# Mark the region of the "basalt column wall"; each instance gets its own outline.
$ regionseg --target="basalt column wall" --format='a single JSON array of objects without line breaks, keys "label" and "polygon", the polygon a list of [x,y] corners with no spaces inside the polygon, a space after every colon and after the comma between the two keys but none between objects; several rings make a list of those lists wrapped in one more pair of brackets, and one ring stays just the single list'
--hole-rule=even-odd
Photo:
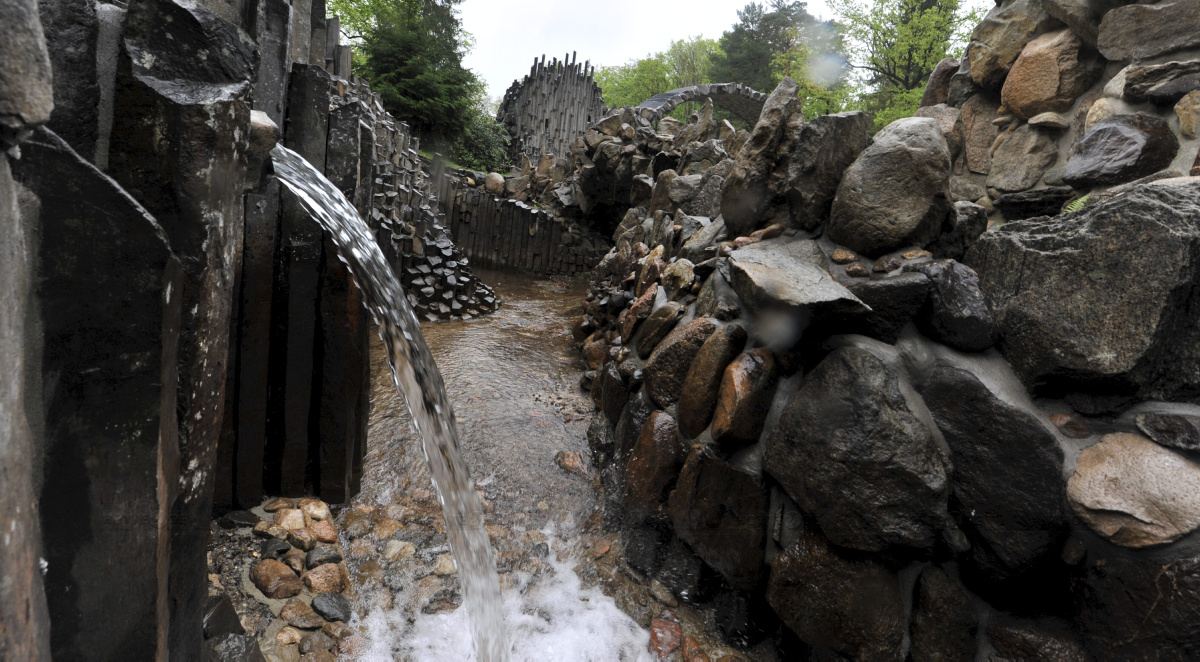
[{"label": "basalt column wall", "polygon": [[[334,503],[347,501],[358,489],[364,452],[369,321],[356,288],[328,237],[271,175],[268,152],[278,140],[302,154],[382,230],[381,218],[413,218],[413,208],[395,204],[400,181],[429,179],[415,155],[415,141],[350,72],[349,48],[338,44],[336,20],[326,19],[323,4],[268,0],[187,3],[163,0],[108,4],[79,0],[21,1],[0,6],[0,140],[1,277],[6,294],[0,310],[0,349],[6,369],[0,388],[0,516],[4,529],[5,582],[0,582],[0,659],[194,659],[215,642],[200,627],[207,590],[205,553],[213,512],[256,505],[267,494],[316,495]],[[433,187],[423,186],[421,209],[437,210]],[[457,281],[475,282],[463,261]],[[407,224],[393,234],[419,236]]]},{"label": "basalt column wall", "polygon": [[588,63],[578,64],[573,55],[560,62],[556,58],[547,63],[544,54],[540,60],[536,59],[527,76],[521,81],[514,81],[506,93],[499,107],[497,118],[508,130],[511,138],[510,157],[514,163],[520,162],[522,154],[535,162],[543,154],[550,154],[560,158],[568,157],[574,142],[591,125],[602,118],[606,112],[601,90],[594,80],[594,69]]}]

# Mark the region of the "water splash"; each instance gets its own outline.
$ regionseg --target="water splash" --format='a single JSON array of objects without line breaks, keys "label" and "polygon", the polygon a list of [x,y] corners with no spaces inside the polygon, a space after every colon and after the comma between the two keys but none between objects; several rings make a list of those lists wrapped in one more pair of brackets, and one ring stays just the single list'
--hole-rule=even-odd
[{"label": "water splash", "polygon": [[271,152],[276,176],[298,197],[306,210],[332,237],[342,262],[346,264],[360,290],[387,346],[394,379],[404,397],[423,444],[423,451],[443,510],[447,535],[459,573],[477,656],[481,662],[502,661],[509,658],[503,608],[497,572],[484,524],[482,507],[461,454],[452,408],[441,376],[399,282],[363,219],[338,189],[300,155],[278,144]]}]

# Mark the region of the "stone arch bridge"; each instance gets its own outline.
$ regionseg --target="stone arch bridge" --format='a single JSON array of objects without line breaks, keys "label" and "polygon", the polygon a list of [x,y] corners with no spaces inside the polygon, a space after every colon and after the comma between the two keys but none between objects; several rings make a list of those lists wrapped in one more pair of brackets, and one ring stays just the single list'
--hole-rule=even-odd
[{"label": "stone arch bridge", "polygon": [[635,109],[643,118],[656,122],[682,104],[693,101],[700,102],[707,98],[711,98],[715,107],[729,111],[752,126],[757,122],[768,94],[756,91],[740,83],[721,83],[719,84],[704,84],[676,89],[656,95],[639,104]]}]

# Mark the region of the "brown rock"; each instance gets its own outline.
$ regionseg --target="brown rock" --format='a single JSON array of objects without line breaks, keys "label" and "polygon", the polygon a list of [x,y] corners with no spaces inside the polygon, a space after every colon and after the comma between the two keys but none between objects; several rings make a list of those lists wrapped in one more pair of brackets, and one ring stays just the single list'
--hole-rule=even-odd
[{"label": "brown rock", "polygon": [[680,647],[682,639],[682,626],[677,622],[660,618],[654,618],[651,623],[650,630],[650,650],[660,659],[665,659]]},{"label": "brown rock", "polygon": [[832,251],[831,260],[836,264],[848,264],[857,260],[857,256],[853,252],[843,248],[839,248]]},{"label": "brown rock", "polygon": [[297,548],[293,547],[286,552],[282,559],[283,563],[297,573],[303,572],[305,568],[305,560],[306,556],[305,552]]},{"label": "brown rock", "polygon": [[778,376],[774,355],[769,349],[759,348],[742,354],[732,361],[724,372],[718,396],[712,427],[712,437],[725,448],[738,448],[755,443],[762,431],[765,418],[773,397]]},{"label": "brown rock", "polygon": [[322,627],[322,631],[328,636],[336,641],[339,641],[353,635],[353,630],[343,622],[337,621],[325,623]]},{"label": "brown rock", "polygon": [[397,520],[387,517],[383,517],[378,519],[374,527],[374,534],[378,540],[384,540],[392,536],[403,528],[403,525]]},{"label": "brown rock", "polygon": [[1071,413],[1058,413],[1050,415],[1050,420],[1062,434],[1070,438],[1079,439],[1090,437],[1093,434],[1090,426],[1085,418],[1077,414]]},{"label": "brown rock", "polygon": [[854,659],[902,659],[901,650],[905,633],[904,603],[896,576],[883,566],[868,560],[852,560],[839,556],[829,544],[815,532],[804,529],[798,540],[780,554],[773,563],[766,598],[783,622],[805,642],[826,647]]},{"label": "brown rock", "polygon": [[1194,138],[1200,135],[1200,90],[1194,90],[1181,98],[1173,108],[1179,120],[1181,134],[1187,138]]},{"label": "brown rock", "polygon": [[274,513],[282,509],[290,509],[295,508],[295,503],[293,499],[283,497],[279,497],[272,500],[263,505],[263,509],[267,512]]},{"label": "brown rock", "polygon": [[1073,509],[1093,530],[1118,545],[1139,548],[1172,542],[1200,527],[1200,464],[1185,458],[1139,435],[1117,433],[1104,436],[1100,442],[1080,453],[1075,471],[1068,482],[1067,496]]},{"label": "brown rock", "polygon": [[938,62],[930,76],[919,104],[920,107],[934,106],[947,103],[951,77],[960,69],[960,62],[952,58],[946,58]]},{"label": "brown rock", "polygon": [[342,517],[342,526],[347,536],[353,539],[366,535],[371,531],[371,517],[366,513],[355,509],[344,513]]},{"label": "brown rock", "polygon": [[848,265],[845,270],[847,275],[857,278],[868,277],[870,274],[870,270],[860,262],[855,262]]},{"label": "brown rock", "polygon": [[331,520],[321,520],[315,522],[309,527],[309,531],[313,534],[317,541],[325,543],[334,543],[338,541],[338,536],[337,529]]},{"label": "brown rock", "polygon": [[638,515],[649,515],[663,512],[669,489],[674,482],[686,459],[687,451],[677,437],[677,426],[675,420],[666,412],[654,411],[643,426],[625,469],[626,483],[624,502],[631,514]]},{"label": "brown rock", "polygon": [[297,507],[313,520],[327,520],[333,518],[328,505],[320,499],[306,498],[300,500]]},{"label": "brown rock", "polygon": [[1064,29],[1039,36],[1028,43],[1012,67],[1004,83],[1001,95],[1001,104],[1018,117],[1028,119],[1045,112],[1062,112],[1068,110],[1076,99],[1094,83],[1101,70],[1095,61],[1085,58],[1081,52],[1082,42],[1069,30]]},{"label": "brown rock", "polygon": [[274,520],[276,524],[289,531],[296,531],[307,527],[311,522],[302,510],[288,508],[284,508],[279,510],[275,513]]},{"label": "brown rock", "polygon": [[313,630],[321,628],[325,621],[315,612],[309,604],[298,598],[292,598],[281,610],[280,617],[289,623],[292,627],[304,630]]},{"label": "brown rock", "polygon": [[560,468],[569,473],[581,476],[587,476],[586,464],[581,454],[574,451],[560,451],[555,456],[554,461]]},{"label": "brown rock", "polygon": [[317,540],[310,530],[306,528],[288,532],[287,540],[291,545],[304,551],[312,550],[316,545]]},{"label": "brown rock", "polygon": [[747,340],[747,334],[740,325],[730,324],[716,330],[705,342],[695,356],[684,380],[677,408],[680,432],[688,439],[694,439],[707,428],[712,419],[725,369],[744,347]]},{"label": "brown rock", "polygon": [[683,642],[683,658],[684,662],[710,662],[710,658],[704,651],[694,637],[686,636]]},{"label": "brown rock", "polygon": [[626,343],[631,341],[638,324],[650,314],[658,291],[659,285],[655,283],[648,287],[644,293],[634,301],[628,310],[625,320],[619,327],[619,333]]},{"label": "brown rock", "polygon": [[983,88],[994,91],[1000,89],[1010,68],[1030,41],[1035,37],[1060,25],[1045,10],[1040,0],[1013,0],[1003,4],[997,4],[974,29],[968,49],[969,68],[972,79]]},{"label": "brown rock", "polygon": [[677,302],[668,302],[654,311],[646,318],[637,345],[638,354],[642,359],[647,359],[659,344],[674,328],[685,312],[685,307]]},{"label": "brown rock", "polygon": [[299,651],[305,655],[301,662],[310,662],[309,656],[313,654],[317,654],[317,657],[312,658],[311,662],[318,660],[328,660],[331,662],[337,658],[332,656],[330,652],[336,647],[336,643],[327,635],[320,631],[306,634],[299,644]]},{"label": "brown rock", "polygon": [[282,563],[273,559],[263,559],[251,566],[250,579],[263,594],[272,599],[283,599],[292,597],[298,594],[302,588],[301,580],[291,569]]},{"label": "brown rock", "polygon": [[997,136],[997,127],[991,123],[997,118],[997,105],[982,95],[975,95],[966,101],[961,109],[965,140],[965,147],[967,167],[972,172],[988,175],[991,165],[991,148]]},{"label": "brown rock", "polygon": [[678,401],[688,370],[701,347],[713,333],[716,327],[712,319],[701,317],[675,329],[654,349],[646,363],[643,372],[649,395],[661,407],[667,407]]},{"label": "brown rock", "polygon": [[957,163],[963,149],[965,137],[960,109],[943,104],[919,108],[913,116],[931,118],[937,122],[949,149],[952,163]]},{"label": "brown rock", "polygon": [[256,524],[253,531],[256,536],[267,538],[276,538],[282,540],[286,540],[288,531],[274,523],[263,520]]},{"label": "brown rock", "polygon": [[281,644],[286,645],[294,644],[299,642],[303,636],[303,633],[299,630],[290,626],[285,626],[276,634],[276,641]]},{"label": "brown rock", "polygon": [[303,575],[303,581],[305,586],[314,593],[341,592],[348,588],[345,577],[337,564],[331,563],[326,563],[311,570]]},{"label": "brown rock", "polygon": [[585,341],[583,348],[583,354],[589,368],[596,369],[601,366],[607,354],[607,343],[602,333],[598,332]]}]

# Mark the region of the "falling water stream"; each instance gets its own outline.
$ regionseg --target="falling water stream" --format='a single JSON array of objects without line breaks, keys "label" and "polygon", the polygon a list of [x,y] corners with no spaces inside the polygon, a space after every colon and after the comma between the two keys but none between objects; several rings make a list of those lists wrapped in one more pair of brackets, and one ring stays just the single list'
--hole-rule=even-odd
[{"label": "falling water stream", "polygon": [[423,444],[423,450],[444,515],[448,540],[459,572],[477,655],[479,662],[508,660],[509,655],[498,575],[485,528],[482,507],[474,491],[473,482],[461,454],[453,411],[440,373],[427,346],[401,286],[363,219],[338,189],[300,155],[278,144],[271,152],[276,176],[299,198],[303,206],[332,237],[340,258],[347,266],[360,290],[387,346],[393,377],[406,403]]}]

